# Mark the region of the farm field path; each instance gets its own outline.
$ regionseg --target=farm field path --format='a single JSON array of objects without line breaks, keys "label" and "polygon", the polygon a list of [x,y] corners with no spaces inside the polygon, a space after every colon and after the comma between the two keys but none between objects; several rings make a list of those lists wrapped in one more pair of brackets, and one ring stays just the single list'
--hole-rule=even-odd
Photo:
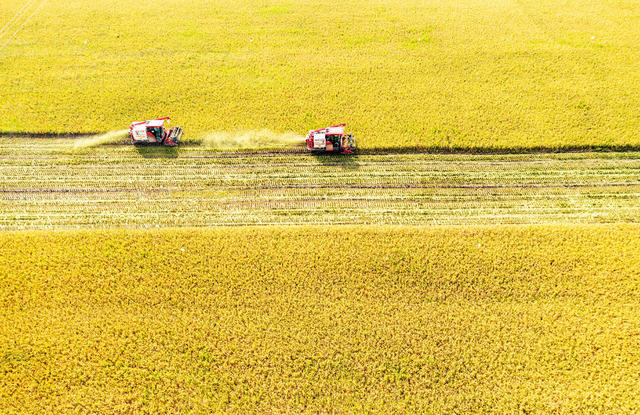
[{"label": "farm field path", "polygon": [[474,225],[481,224],[622,223],[637,222],[640,215],[640,153],[571,153],[495,155],[443,154],[370,154],[351,157],[314,156],[301,151],[219,152],[195,145],[175,148],[110,145],[76,149],[73,140],[16,138],[0,140],[1,175],[0,192],[0,229],[38,229],[136,227],[173,227],[227,225],[318,224]]}]

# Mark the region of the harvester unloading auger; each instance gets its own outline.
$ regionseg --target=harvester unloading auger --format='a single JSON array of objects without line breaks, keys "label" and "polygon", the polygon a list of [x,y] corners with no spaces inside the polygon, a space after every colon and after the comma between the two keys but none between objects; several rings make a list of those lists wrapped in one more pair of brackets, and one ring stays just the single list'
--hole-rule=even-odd
[{"label": "harvester unloading auger", "polygon": [[169,146],[177,146],[183,134],[183,130],[180,126],[172,127],[168,129],[164,127],[165,120],[168,124],[170,121],[170,117],[164,117],[140,122],[135,122],[130,125],[130,130],[131,142],[134,144],[155,144]]},{"label": "harvester unloading auger", "polygon": [[344,154],[353,154],[356,149],[356,143],[355,136],[349,133],[345,134],[345,123],[324,128],[310,131],[309,132],[306,137],[307,150],[317,152],[338,152]]}]

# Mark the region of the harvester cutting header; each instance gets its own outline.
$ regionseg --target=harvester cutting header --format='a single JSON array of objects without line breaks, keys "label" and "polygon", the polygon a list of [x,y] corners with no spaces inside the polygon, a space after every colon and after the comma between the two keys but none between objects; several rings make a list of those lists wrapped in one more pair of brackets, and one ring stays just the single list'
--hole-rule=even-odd
[{"label": "harvester cutting header", "polygon": [[182,136],[183,132],[182,128],[178,126],[168,129],[164,127],[165,120],[168,124],[170,121],[170,117],[164,117],[140,122],[135,122],[130,125],[130,130],[131,142],[134,144],[156,144],[168,146],[177,146]]},{"label": "harvester cutting header", "polygon": [[339,152],[343,154],[353,154],[356,148],[356,141],[352,133],[345,134],[345,123],[336,125],[320,129],[310,131],[306,136],[307,149],[312,151],[333,152]]}]

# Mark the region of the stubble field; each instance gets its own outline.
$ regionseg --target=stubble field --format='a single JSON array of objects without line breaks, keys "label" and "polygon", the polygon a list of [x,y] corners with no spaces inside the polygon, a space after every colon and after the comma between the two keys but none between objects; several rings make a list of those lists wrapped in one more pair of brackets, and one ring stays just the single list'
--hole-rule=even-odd
[{"label": "stubble field", "polygon": [[630,153],[496,154],[362,154],[351,157],[313,156],[300,149],[294,150],[227,152],[195,145],[173,149],[124,145],[109,145],[78,149],[76,140],[40,140],[15,138],[0,140],[0,157],[5,161],[0,167],[0,229],[44,229],[130,227],[167,227],[233,225],[341,225],[345,224],[454,225],[593,223],[636,223],[640,217],[640,154]]}]

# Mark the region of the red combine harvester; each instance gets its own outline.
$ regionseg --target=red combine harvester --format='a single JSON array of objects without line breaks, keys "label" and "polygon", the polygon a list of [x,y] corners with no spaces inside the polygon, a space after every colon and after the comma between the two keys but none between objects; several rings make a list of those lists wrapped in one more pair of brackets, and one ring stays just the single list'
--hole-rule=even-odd
[{"label": "red combine harvester", "polygon": [[356,142],[355,137],[351,134],[346,134],[344,132],[346,124],[340,124],[324,128],[310,131],[309,132],[306,137],[307,150],[317,152],[338,152],[342,154],[353,154],[356,149]]},{"label": "red combine harvester", "polygon": [[164,117],[140,122],[135,122],[130,125],[130,130],[131,142],[134,144],[155,144],[169,146],[177,146],[182,136],[183,132],[182,128],[178,126],[168,129],[164,127],[165,120],[168,124],[170,121],[170,117]]}]

